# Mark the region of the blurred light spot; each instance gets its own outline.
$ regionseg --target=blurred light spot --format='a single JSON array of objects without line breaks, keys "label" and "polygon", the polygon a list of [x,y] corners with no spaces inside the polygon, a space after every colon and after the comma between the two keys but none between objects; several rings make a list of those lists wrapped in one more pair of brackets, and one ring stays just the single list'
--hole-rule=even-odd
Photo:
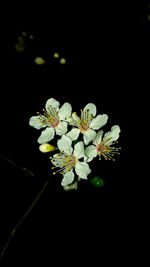
[{"label": "blurred light spot", "polygon": [[36,57],[34,60],[37,65],[41,65],[45,64],[45,60],[41,57]]},{"label": "blurred light spot", "polygon": [[25,50],[25,46],[24,39],[23,37],[19,36],[17,41],[19,41],[15,44],[15,48],[18,53],[19,53]]},{"label": "blurred light spot", "polygon": [[54,58],[59,58],[59,53],[55,53],[53,54]]},{"label": "blurred light spot", "polygon": [[147,19],[149,22],[150,20],[150,14],[148,14]]},{"label": "blurred light spot", "polygon": [[31,40],[35,38],[33,37],[35,36],[31,35],[29,37]]},{"label": "blurred light spot", "polygon": [[24,37],[28,35],[27,34],[24,30],[22,33],[22,34]]},{"label": "blurred light spot", "polygon": [[65,58],[61,58],[60,60],[60,64],[65,64],[66,63],[66,59]]},{"label": "blurred light spot", "polygon": [[101,187],[105,184],[104,183],[103,179],[98,176],[96,176],[91,179],[89,179],[90,183],[95,186],[97,187]]}]

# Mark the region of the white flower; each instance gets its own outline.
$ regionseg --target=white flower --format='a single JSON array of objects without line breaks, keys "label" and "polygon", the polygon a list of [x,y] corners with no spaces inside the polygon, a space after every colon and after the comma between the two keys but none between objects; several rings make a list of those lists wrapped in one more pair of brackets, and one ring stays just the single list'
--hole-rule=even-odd
[{"label": "white flower", "polygon": [[[59,168],[58,172],[59,172],[64,175],[61,184],[61,185],[65,187],[71,184],[74,180],[74,169],[79,178],[83,179],[87,179],[88,174],[92,173],[91,172],[90,168],[86,162],[82,162],[78,159],[84,158],[85,155],[84,150],[84,145],[82,141],[81,141],[76,144],[75,145],[73,150],[72,146],[72,142],[70,138],[64,135],[63,135],[60,140],[58,140],[57,144],[59,149],[61,152],[57,154],[53,155],[52,162],[55,167],[52,168]],[[53,173],[55,174],[57,171]]]},{"label": "white flower", "polygon": [[38,143],[42,144],[51,141],[54,137],[56,131],[57,136],[58,135],[62,135],[66,133],[67,131],[67,124],[68,124],[65,120],[70,117],[72,109],[70,104],[65,102],[61,108],[59,108],[60,103],[53,98],[50,98],[46,103],[45,107],[44,112],[43,114],[39,114],[39,112],[37,116],[32,116],[29,121],[29,125],[35,127],[36,129],[40,129],[44,127],[46,127],[46,129],[42,131],[42,132],[39,138],[38,139]]},{"label": "white flower", "polygon": [[108,117],[106,114],[100,115],[99,115],[95,117],[96,113],[96,107],[94,104],[90,103],[89,104],[88,103],[82,111],[81,109],[81,114],[80,118],[76,113],[73,113],[71,118],[68,119],[69,124],[76,127],[71,130],[71,131],[67,133],[67,137],[68,135],[73,141],[77,139],[80,133],[80,131],[83,135],[83,139],[85,144],[87,145],[95,138],[96,134],[97,133],[93,130],[97,130],[99,129],[107,123]]},{"label": "white flower", "polygon": [[110,159],[114,160],[113,158],[114,154],[119,154],[118,151],[121,148],[116,148],[111,145],[114,145],[119,137],[120,129],[121,128],[117,125],[116,125],[111,128],[111,131],[107,132],[102,139],[103,133],[103,132],[101,129],[97,134],[95,140],[93,141],[93,145],[88,146],[85,150],[85,153],[88,158],[87,161],[88,162],[92,161],[95,156],[99,155],[99,158],[100,160],[102,155],[106,160],[110,160]]}]

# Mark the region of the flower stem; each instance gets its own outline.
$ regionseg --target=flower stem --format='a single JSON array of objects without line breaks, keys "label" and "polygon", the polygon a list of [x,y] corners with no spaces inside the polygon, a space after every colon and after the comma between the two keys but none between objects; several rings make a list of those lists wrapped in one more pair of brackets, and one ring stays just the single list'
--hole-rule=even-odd
[{"label": "flower stem", "polygon": [[14,228],[13,228],[7,241],[3,248],[1,253],[0,254],[0,261],[2,260],[10,244],[16,233],[16,232],[18,229],[22,224],[27,217],[31,212],[33,208],[34,208],[41,196],[45,190],[49,182],[50,181],[46,181],[39,193],[34,200],[30,206],[19,221],[18,222]]}]

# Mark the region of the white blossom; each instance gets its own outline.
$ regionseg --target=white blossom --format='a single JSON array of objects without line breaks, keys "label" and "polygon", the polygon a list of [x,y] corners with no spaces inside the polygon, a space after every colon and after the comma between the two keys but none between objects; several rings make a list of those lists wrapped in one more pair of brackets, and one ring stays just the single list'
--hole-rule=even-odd
[{"label": "white blossom", "polygon": [[46,127],[46,129],[42,131],[42,132],[39,138],[38,139],[38,143],[42,144],[51,141],[54,137],[55,133],[60,136],[66,133],[67,132],[67,128],[68,122],[65,120],[71,116],[72,108],[70,104],[66,102],[66,103],[63,104],[61,108],[59,108],[60,104],[60,103],[53,98],[51,98],[46,102],[45,109],[43,110],[43,114],[38,113],[38,115],[36,116],[32,116],[29,121],[29,125],[35,127],[33,128],[40,129]]},{"label": "white blossom", "polygon": [[87,177],[91,172],[91,171],[87,162],[81,161],[80,160],[82,157],[83,159],[85,155],[84,150],[84,145],[82,141],[79,142],[75,144],[74,148],[73,150],[72,143],[72,142],[70,138],[64,135],[63,135],[60,140],[58,140],[57,144],[60,151],[60,153],[55,154],[52,158],[52,162],[55,167],[53,167],[53,169],[58,168],[58,171],[54,172],[54,174],[58,172],[59,172],[63,175],[63,179],[62,180],[61,185],[65,187],[69,185],[74,181],[75,173],[76,173],[79,178],[82,179],[87,179]]},{"label": "white blossom", "polygon": [[102,139],[103,134],[103,130],[100,130],[97,134],[93,142],[93,145],[88,146],[85,150],[85,153],[88,158],[87,161],[88,162],[92,161],[96,156],[100,156],[99,157],[100,160],[102,155],[106,160],[110,160],[110,159],[114,160],[114,154],[118,154],[119,152],[117,151],[121,148],[115,148],[113,145],[115,144],[119,137],[120,132],[120,128],[118,125],[114,125],[109,132],[105,133],[104,137]]},{"label": "white blossom", "polygon": [[74,126],[74,127],[71,131],[67,133],[67,136],[71,138],[73,141],[78,139],[80,133],[84,134],[83,135],[83,139],[85,144],[88,145],[91,141],[95,139],[96,133],[95,129],[96,130],[100,129],[103,126],[107,123],[108,117],[106,114],[100,115],[99,115],[95,117],[96,113],[96,107],[94,104],[90,103],[89,104],[88,103],[82,111],[81,109],[81,114],[80,118],[76,113],[73,113],[71,118],[68,119],[70,125]]}]

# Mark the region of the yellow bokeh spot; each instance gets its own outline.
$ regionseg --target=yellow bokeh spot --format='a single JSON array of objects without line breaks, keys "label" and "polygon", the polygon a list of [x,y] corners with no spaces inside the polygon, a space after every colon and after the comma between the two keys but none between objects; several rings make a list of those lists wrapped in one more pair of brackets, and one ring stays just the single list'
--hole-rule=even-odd
[{"label": "yellow bokeh spot", "polygon": [[149,22],[150,20],[150,14],[148,14],[147,19]]},{"label": "yellow bokeh spot", "polygon": [[53,54],[54,58],[59,58],[60,54],[59,56],[59,53],[55,53]]},{"label": "yellow bokeh spot", "polygon": [[45,60],[41,57],[36,57],[34,60],[37,65],[41,65],[45,64]]},{"label": "yellow bokeh spot", "polygon": [[60,64],[65,64],[66,63],[66,59],[65,58],[61,58],[60,60]]},{"label": "yellow bokeh spot", "polygon": [[43,143],[45,144],[41,144],[39,147],[39,150],[43,153],[52,152],[56,150],[56,147],[47,143]]}]

